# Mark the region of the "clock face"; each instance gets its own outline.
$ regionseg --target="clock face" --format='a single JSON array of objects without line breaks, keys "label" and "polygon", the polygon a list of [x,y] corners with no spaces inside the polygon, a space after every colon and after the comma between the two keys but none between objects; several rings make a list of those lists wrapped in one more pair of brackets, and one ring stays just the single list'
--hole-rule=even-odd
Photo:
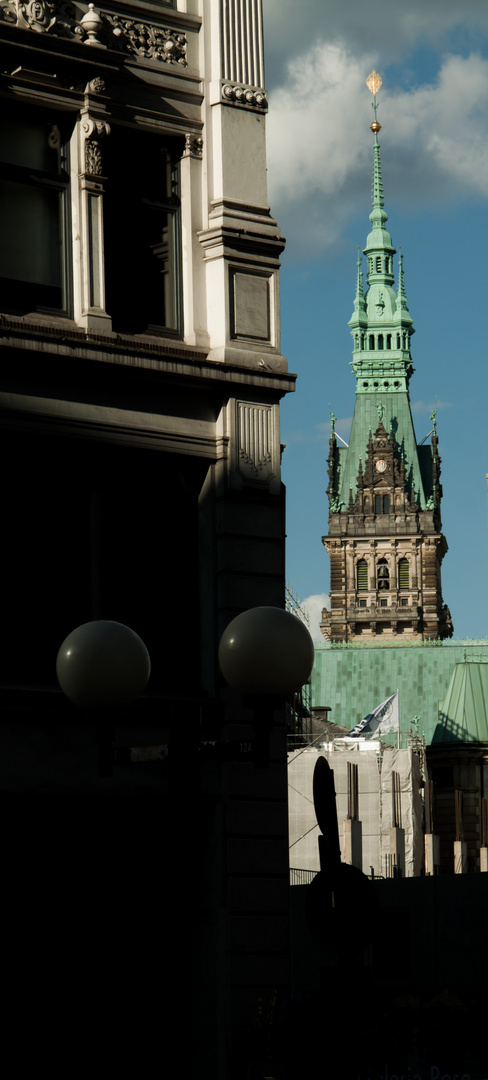
[{"label": "clock face", "polygon": [[382,474],[386,469],[386,462],[382,459],[378,459],[375,466],[377,471]]}]

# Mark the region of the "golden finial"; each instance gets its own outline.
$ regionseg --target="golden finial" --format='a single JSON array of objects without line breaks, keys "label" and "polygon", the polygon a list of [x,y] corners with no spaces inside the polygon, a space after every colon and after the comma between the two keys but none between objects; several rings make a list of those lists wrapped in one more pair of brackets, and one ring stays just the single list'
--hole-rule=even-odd
[{"label": "golden finial", "polygon": [[373,95],[376,95],[382,84],[382,79],[374,69],[373,70],[366,80],[366,85]]},{"label": "golden finial", "polygon": [[378,73],[377,74],[374,68],[366,80],[366,84],[368,88],[374,96],[373,106],[375,117],[374,121],[370,126],[371,129],[376,136],[381,129],[381,126],[377,120],[377,108],[376,95],[382,84],[382,80]]}]

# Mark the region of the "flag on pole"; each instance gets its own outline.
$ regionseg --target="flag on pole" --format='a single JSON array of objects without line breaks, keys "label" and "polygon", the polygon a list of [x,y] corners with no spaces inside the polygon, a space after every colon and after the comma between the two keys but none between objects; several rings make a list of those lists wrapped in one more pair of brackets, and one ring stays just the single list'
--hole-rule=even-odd
[{"label": "flag on pole", "polygon": [[356,737],[360,735],[370,734],[380,730],[384,733],[395,731],[399,731],[399,716],[398,691],[380,704],[351,730],[348,737]]}]

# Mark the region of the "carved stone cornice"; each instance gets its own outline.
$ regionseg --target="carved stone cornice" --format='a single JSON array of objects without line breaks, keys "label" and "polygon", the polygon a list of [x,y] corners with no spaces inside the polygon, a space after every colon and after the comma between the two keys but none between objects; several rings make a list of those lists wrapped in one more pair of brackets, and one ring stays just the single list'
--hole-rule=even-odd
[{"label": "carved stone cornice", "polygon": [[5,21],[22,29],[76,40],[85,45],[111,49],[130,54],[137,58],[155,60],[163,63],[187,66],[187,36],[178,29],[131,18],[95,8],[94,4],[76,4],[63,0],[0,0],[0,21]]},{"label": "carved stone cornice", "polygon": [[267,111],[268,107],[268,98],[265,90],[261,88],[253,88],[235,83],[223,82],[221,88],[221,99],[222,103],[234,105],[246,108],[256,109],[262,112]]}]

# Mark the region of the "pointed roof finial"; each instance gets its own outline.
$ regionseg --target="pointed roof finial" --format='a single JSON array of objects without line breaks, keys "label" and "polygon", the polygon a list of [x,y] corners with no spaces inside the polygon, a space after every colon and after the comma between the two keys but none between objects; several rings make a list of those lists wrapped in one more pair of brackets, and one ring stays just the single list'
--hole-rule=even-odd
[{"label": "pointed roof finial", "polygon": [[382,79],[374,69],[367,78],[366,81],[366,85],[373,95],[373,100],[372,105],[374,112],[374,121],[370,126],[375,135],[375,139],[377,139],[377,133],[381,130],[381,126],[377,120],[377,112],[378,104],[376,100],[376,95],[382,84]]},{"label": "pointed roof finial", "polygon": [[363,301],[364,297],[363,276],[361,256],[361,251],[358,246],[357,253],[358,251],[357,266],[357,277],[356,298]]},{"label": "pointed roof finial", "polygon": [[404,283],[403,264],[403,255],[401,246],[399,246],[398,275],[398,297],[399,303],[401,307],[406,307],[406,300]]}]

